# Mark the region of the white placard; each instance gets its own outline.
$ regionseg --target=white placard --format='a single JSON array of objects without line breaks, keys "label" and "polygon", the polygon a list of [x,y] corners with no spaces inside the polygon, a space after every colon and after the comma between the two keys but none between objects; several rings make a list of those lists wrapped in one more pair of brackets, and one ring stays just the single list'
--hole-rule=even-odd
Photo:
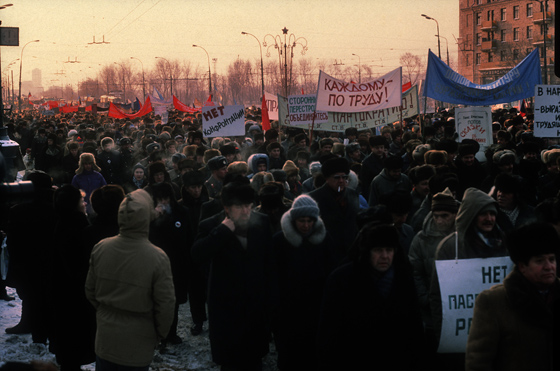
[{"label": "white placard", "polygon": [[245,134],[245,129],[244,125],[245,121],[244,110],[244,106],[237,105],[235,106],[206,106],[202,107],[202,117],[203,121],[202,132],[204,137],[214,137],[241,136]]},{"label": "white placard", "polygon": [[553,138],[560,137],[560,85],[535,85],[535,92],[534,115],[534,137],[544,137]]},{"label": "white placard", "polygon": [[458,142],[461,142],[465,139],[471,139],[477,141],[480,145],[481,151],[493,144],[492,131],[492,113],[490,107],[472,106],[474,107],[455,108],[455,115],[456,131],[458,135]]}]

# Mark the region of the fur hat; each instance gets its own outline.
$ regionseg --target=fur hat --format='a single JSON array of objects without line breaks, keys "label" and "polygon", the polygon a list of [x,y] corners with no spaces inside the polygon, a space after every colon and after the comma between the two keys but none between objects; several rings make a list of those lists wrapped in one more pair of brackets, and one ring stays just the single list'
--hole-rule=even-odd
[{"label": "fur hat", "polygon": [[294,143],[298,143],[303,140],[306,140],[306,144],[308,138],[306,134],[304,133],[298,133],[294,138]]},{"label": "fur hat", "polygon": [[421,164],[421,163],[425,163],[425,153],[429,151],[431,148],[429,144],[420,144],[415,147],[412,153],[413,160],[418,163]]},{"label": "fur hat", "polygon": [[207,164],[213,158],[221,155],[220,151],[216,149],[209,149],[204,151],[203,160],[204,163]]},{"label": "fur hat", "polygon": [[210,171],[218,170],[228,165],[227,162],[226,158],[223,156],[217,156],[212,158],[208,161],[207,166]]},{"label": "fur hat", "polygon": [[560,239],[554,227],[547,223],[538,223],[522,226],[509,233],[506,239],[506,244],[512,261],[517,265],[521,262],[526,263],[534,256],[554,253],[557,257],[560,253]]},{"label": "fur hat", "polygon": [[117,217],[119,206],[125,196],[125,192],[121,186],[113,184],[108,184],[93,191],[90,197],[91,205],[93,209],[99,216],[106,217]]},{"label": "fur hat", "polygon": [[458,152],[458,156],[461,157],[468,155],[476,155],[480,148],[480,145],[475,141],[471,140],[467,141],[468,140],[463,140],[463,141],[460,145],[459,143]]},{"label": "fur hat", "polygon": [[345,149],[345,145],[341,143],[334,143],[334,144],[331,151],[334,154],[341,157],[345,155],[346,153]]},{"label": "fur hat", "polygon": [[222,145],[219,149],[222,155],[225,156],[230,155],[234,155],[236,152],[236,146],[228,144],[224,145]]},{"label": "fur hat", "polygon": [[250,184],[238,182],[234,181],[227,184],[223,187],[221,194],[221,199],[224,206],[251,204],[255,201],[255,191]]},{"label": "fur hat", "polygon": [[410,179],[413,184],[417,184],[421,182],[421,181],[428,180],[433,176],[437,173],[436,172],[434,166],[430,165],[422,165],[413,168],[409,170],[409,174],[408,175]]},{"label": "fur hat", "polygon": [[389,144],[387,140],[384,136],[377,135],[369,138],[369,143],[371,147],[377,146],[380,145],[384,145],[387,149],[389,146]]},{"label": "fur hat", "polygon": [[315,220],[319,217],[320,211],[318,206],[314,199],[309,196],[305,195],[299,195],[293,202],[290,212],[293,221],[299,218],[304,217],[309,217]]},{"label": "fur hat", "polygon": [[91,164],[93,165],[92,170],[99,172],[101,170],[97,164],[96,163],[94,155],[90,153],[83,153],[80,155],[79,162],[79,166],[77,170],[76,169],[76,174],[81,174],[84,170],[84,165],[87,164]]},{"label": "fur hat", "polygon": [[349,143],[345,148],[346,153],[349,154],[354,152],[358,150],[361,150],[359,143],[355,142],[351,143]]},{"label": "fur hat", "polygon": [[517,157],[515,153],[513,151],[505,149],[506,150],[501,150],[496,152],[492,157],[493,163],[497,165],[513,164],[517,161]]},{"label": "fur hat", "polygon": [[522,186],[519,178],[506,173],[502,173],[497,175],[494,181],[494,184],[496,191],[500,191],[506,193],[511,193],[518,194],[521,190]]},{"label": "fur hat", "polygon": [[299,175],[299,169],[292,160],[287,160],[284,165],[282,169],[282,170],[286,172],[287,177],[295,176]]},{"label": "fur hat", "polygon": [[172,163],[176,164],[183,159],[186,159],[186,156],[184,154],[180,153],[176,153],[171,156]]},{"label": "fur hat", "polygon": [[280,143],[278,142],[273,142],[269,144],[268,144],[265,151],[270,152],[274,149],[281,149],[282,147]]},{"label": "fur hat", "polygon": [[424,159],[426,164],[428,164],[436,166],[441,166],[446,164],[448,159],[448,155],[446,151],[442,150],[428,150],[424,155]]},{"label": "fur hat", "polygon": [[242,161],[235,161],[228,165],[227,170],[229,175],[230,174],[242,174],[246,175],[249,171],[248,165],[246,162]]},{"label": "fur hat", "polygon": [[324,162],[321,169],[323,175],[327,178],[334,174],[338,173],[342,173],[349,174],[350,170],[348,161],[344,158],[335,157],[337,158],[332,158]]},{"label": "fur hat", "polygon": [[312,162],[309,166],[310,173],[312,176],[316,174],[321,173],[321,168],[322,166],[320,162],[318,161],[314,161],[316,162]]},{"label": "fur hat", "polygon": [[459,205],[455,199],[451,190],[447,187],[444,191],[436,194],[432,198],[431,212],[438,211],[445,211],[453,213],[457,213],[458,211]]},{"label": "fur hat", "polygon": [[198,170],[192,170],[194,171],[189,171],[185,173],[182,177],[183,187],[196,186],[203,186],[206,180],[205,174]]}]

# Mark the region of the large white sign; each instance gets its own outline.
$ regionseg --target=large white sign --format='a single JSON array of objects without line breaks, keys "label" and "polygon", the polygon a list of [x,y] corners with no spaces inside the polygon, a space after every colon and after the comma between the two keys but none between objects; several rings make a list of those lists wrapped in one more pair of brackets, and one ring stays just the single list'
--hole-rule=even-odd
[{"label": "large white sign", "polygon": [[446,260],[436,260],[436,266],[441,293],[442,309],[442,326],[440,342],[438,350],[439,353],[462,353],[466,352],[466,346],[472,320],[475,300],[479,293],[501,282],[513,270],[513,263],[509,257],[496,257],[498,258]]},{"label": "large white sign", "polygon": [[493,144],[492,131],[492,116],[491,107],[487,107],[473,106],[474,107],[459,108],[455,108],[455,115],[456,131],[458,134],[458,141],[461,142],[465,139],[471,139],[476,141],[480,144],[481,150],[483,150]]},{"label": "large white sign", "polygon": [[265,92],[265,100],[267,105],[269,120],[278,120],[278,99],[276,95],[271,93]]},{"label": "large white sign", "polygon": [[402,68],[400,67],[385,75],[369,82],[359,83],[345,82],[334,78],[321,71],[319,76],[317,94],[317,110],[332,112],[365,112],[399,106],[401,104],[402,82]]},{"label": "large white sign", "polygon": [[240,136],[245,135],[245,130],[244,125],[245,121],[244,110],[244,106],[237,105],[235,106],[206,106],[202,107],[202,120],[203,118],[202,132],[204,137]]},{"label": "large white sign", "polygon": [[290,123],[293,126],[309,125],[313,123],[324,123],[328,121],[329,116],[327,112],[323,111],[316,111],[316,95],[312,94],[306,95],[292,95],[288,97],[288,107]]},{"label": "large white sign", "polygon": [[534,136],[539,137],[551,137],[553,138],[560,137],[560,85],[535,85],[535,92],[534,115]]}]

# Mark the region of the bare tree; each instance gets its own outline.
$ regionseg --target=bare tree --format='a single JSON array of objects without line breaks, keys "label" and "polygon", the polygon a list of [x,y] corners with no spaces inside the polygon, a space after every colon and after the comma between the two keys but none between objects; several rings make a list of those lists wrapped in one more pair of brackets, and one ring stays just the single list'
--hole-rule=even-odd
[{"label": "bare tree", "polygon": [[414,55],[408,52],[400,56],[399,61],[403,69],[403,83],[410,82],[414,85],[417,83],[419,76],[424,70],[424,64],[421,59],[418,55]]},{"label": "bare tree", "polygon": [[104,88],[104,93],[107,94],[116,86],[116,65],[112,64],[103,66],[99,75],[99,79],[102,83]]}]

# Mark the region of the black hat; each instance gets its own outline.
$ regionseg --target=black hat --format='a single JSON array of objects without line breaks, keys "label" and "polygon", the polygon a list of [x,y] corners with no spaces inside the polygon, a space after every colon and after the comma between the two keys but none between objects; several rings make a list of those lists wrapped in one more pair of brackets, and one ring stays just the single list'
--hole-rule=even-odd
[{"label": "black hat", "polygon": [[338,173],[342,173],[349,174],[350,170],[348,161],[344,158],[340,157],[335,157],[337,158],[332,158],[322,163],[322,167],[321,170],[326,179],[327,178],[332,175]]},{"label": "black hat", "polygon": [[506,239],[506,245],[509,251],[511,260],[517,265],[521,262],[526,263],[534,256],[552,253],[559,256],[560,238],[553,226],[547,223],[537,223],[519,227],[510,232]]},{"label": "black hat", "polygon": [[185,187],[201,185],[204,185],[206,179],[205,175],[201,171],[195,170],[191,171],[189,171],[184,174],[183,174],[182,178],[183,186]]},{"label": "black hat", "polygon": [[497,175],[494,181],[494,185],[497,191],[500,191],[506,193],[512,193],[517,194],[521,191],[522,185],[521,187],[521,182],[519,178],[506,173],[502,173]]},{"label": "black hat", "polygon": [[228,144],[226,145],[222,145],[219,149],[221,154],[224,156],[230,155],[234,155],[236,152],[236,147],[232,145]]},{"label": "black hat", "polygon": [[227,184],[223,187],[221,194],[221,201],[224,206],[241,205],[254,203],[255,199],[255,192],[251,185],[247,183],[243,183],[235,181]]},{"label": "black hat", "polygon": [[382,145],[386,147],[389,147],[389,144],[387,140],[384,136],[378,135],[377,135],[369,138],[369,143],[371,147]]},{"label": "black hat", "polygon": [[307,135],[304,133],[298,133],[294,138],[294,143],[298,143],[303,140],[306,140],[307,143]]},{"label": "black hat", "polygon": [[227,166],[227,161],[225,157],[223,156],[216,156],[209,160],[207,164],[208,169],[212,171],[221,169],[222,168]]},{"label": "black hat", "polygon": [[122,145],[127,145],[132,144],[132,142],[130,138],[125,137],[120,139],[119,143],[122,147]]},{"label": "black hat", "polygon": [[469,140],[463,140],[463,142],[459,144],[458,149],[458,156],[461,157],[468,155],[475,155],[479,151],[480,147],[479,143],[471,139]]}]

